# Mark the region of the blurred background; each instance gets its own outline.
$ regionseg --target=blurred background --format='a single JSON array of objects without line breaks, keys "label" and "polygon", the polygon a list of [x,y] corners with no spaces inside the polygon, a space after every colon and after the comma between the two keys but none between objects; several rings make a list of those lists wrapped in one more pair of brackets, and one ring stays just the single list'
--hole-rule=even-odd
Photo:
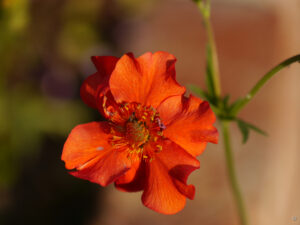
[{"label": "blurred background", "polygon": [[[127,52],[133,52],[137,57],[147,51],[168,51],[177,57],[177,79],[182,85],[195,84],[204,88],[205,36],[199,12],[191,0],[88,0],[1,0],[0,5],[0,225],[29,224],[60,225],[64,224],[105,225],[175,224],[236,225],[238,221],[227,179],[222,143],[215,145],[209,144],[207,150],[199,157],[202,168],[191,175],[189,182],[196,185],[196,200],[188,201],[184,210],[173,216],[160,215],[143,206],[140,199],[141,193],[123,193],[114,189],[113,185],[104,188],[86,181],[69,176],[60,159],[62,148],[69,132],[75,125],[101,119],[96,111],[89,108],[80,100],[79,89],[83,80],[96,70],[89,59],[93,55],[111,55],[120,56]],[[268,138],[252,133],[247,145],[241,145],[242,139],[236,127],[232,126],[234,150],[238,175],[249,213],[251,224],[264,225],[300,224],[300,134],[300,90],[300,64],[291,66],[278,74],[241,113],[242,118],[257,125],[268,132]],[[288,57],[300,53],[300,0],[212,0],[212,16],[219,53],[223,93],[230,93],[233,100],[247,92],[261,76],[273,66]]]}]

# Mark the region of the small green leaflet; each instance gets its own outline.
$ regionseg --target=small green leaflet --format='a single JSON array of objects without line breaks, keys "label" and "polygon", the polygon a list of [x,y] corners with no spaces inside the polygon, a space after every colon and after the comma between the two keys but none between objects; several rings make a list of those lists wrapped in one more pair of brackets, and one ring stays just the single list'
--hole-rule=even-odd
[{"label": "small green leaflet", "polygon": [[206,48],[206,84],[208,92],[209,95],[215,97],[215,89],[213,79],[213,72],[214,74],[213,67],[212,50],[210,45],[207,45]]},{"label": "small green leaflet", "polygon": [[250,130],[252,130],[256,132],[265,136],[267,136],[267,133],[259,128],[255,126],[240,119],[236,119],[236,121],[241,132],[243,137],[243,143],[244,145],[247,141],[249,137]]}]

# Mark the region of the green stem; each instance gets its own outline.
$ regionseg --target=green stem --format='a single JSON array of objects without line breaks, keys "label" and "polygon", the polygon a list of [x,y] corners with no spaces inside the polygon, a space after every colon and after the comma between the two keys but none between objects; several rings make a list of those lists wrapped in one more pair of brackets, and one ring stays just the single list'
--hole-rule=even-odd
[{"label": "green stem", "polygon": [[[202,15],[204,24],[206,30],[208,42],[209,51],[207,56],[210,63],[208,63],[209,69],[211,72],[211,83],[214,97],[219,100],[221,96],[221,88],[219,76],[219,69],[217,53],[214,37],[212,26],[210,18],[210,1],[198,0],[193,0],[196,2],[199,9]],[[244,205],[242,196],[238,185],[236,176],[235,171],[235,166],[231,148],[230,136],[229,123],[228,121],[221,120],[222,127],[222,131],[224,140],[225,153],[229,179],[234,197],[237,207],[241,225],[247,225],[246,211]]]},{"label": "green stem", "polygon": [[225,154],[227,167],[229,179],[232,190],[233,195],[235,200],[239,216],[240,224],[242,225],[246,225],[248,224],[247,219],[246,210],[245,210],[243,198],[237,181],[237,177],[236,177],[234,160],[232,152],[230,136],[229,123],[231,122],[227,121],[221,121],[223,136],[224,146],[225,150]]},{"label": "green stem", "polygon": [[216,47],[212,25],[210,17],[210,1],[208,0],[205,2],[201,0],[196,0],[197,5],[202,15],[203,19],[204,26],[207,34],[207,42],[209,49],[210,47],[211,52],[209,61],[211,61],[211,69],[210,67],[212,74],[212,83],[214,91],[215,98],[219,98],[221,94],[221,90],[219,70],[219,65]]},{"label": "green stem", "polygon": [[211,57],[212,65],[213,65],[211,69],[212,69],[212,77],[215,95],[217,98],[220,97],[221,93],[221,88],[219,76],[219,65],[217,53],[212,26],[210,19],[208,18],[209,19],[204,19],[204,25],[206,29],[207,34],[208,44],[210,46],[211,50]]},{"label": "green stem", "polygon": [[282,62],[273,68],[262,77],[250,91],[246,96],[236,108],[234,111],[234,115],[237,115],[239,111],[247,105],[257,93],[264,85],[267,81],[271,79],[275,74],[284,68],[295,62],[300,62],[300,54],[295,56],[294,56],[287,59]]}]

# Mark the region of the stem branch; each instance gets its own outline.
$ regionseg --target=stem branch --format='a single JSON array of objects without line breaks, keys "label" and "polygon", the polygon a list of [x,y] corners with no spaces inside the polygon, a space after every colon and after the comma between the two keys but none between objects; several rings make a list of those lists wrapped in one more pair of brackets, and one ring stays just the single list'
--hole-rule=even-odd
[{"label": "stem branch", "polygon": [[298,55],[296,55],[285,60],[273,68],[262,77],[244,98],[235,110],[234,114],[237,115],[239,111],[247,105],[257,93],[264,85],[267,81],[268,81],[276,74],[281,70],[286,67],[295,62],[300,62],[300,54]]}]

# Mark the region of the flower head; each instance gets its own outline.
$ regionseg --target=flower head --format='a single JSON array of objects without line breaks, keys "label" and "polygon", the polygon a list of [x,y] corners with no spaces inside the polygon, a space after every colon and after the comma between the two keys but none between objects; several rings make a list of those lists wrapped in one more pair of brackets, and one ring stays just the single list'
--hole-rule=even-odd
[{"label": "flower head", "polygon": [[158,212],[166,214],[173,214],[181,210],[185,206],[186,198],[194,199],[195,187],[186,183],[189,174],[200,166],[199,162],[195,157],[201,154],[206,146],[207,142],[217,143],[218,133],[213,125],[215,117],[207,102],[192,96],[188,98],[184,96],[185,88],[179,85],[175,79],[175,56],[165,52],[153,53],[147,53],[137,58],[131,54],[127,54],[119,58],[109,56],[97,57],[91,57],[98,71],[86,79],[81,88],[81,96],[84,102],[91,107],[96,108],[107,120],[102,122],[93,122],[76,126],[71,132],[64,146],[62,159],[72,175],[105,186],[113,182],[118,189],[128,192],[139,191],[143,190],[142,201],[144,205]]}]

